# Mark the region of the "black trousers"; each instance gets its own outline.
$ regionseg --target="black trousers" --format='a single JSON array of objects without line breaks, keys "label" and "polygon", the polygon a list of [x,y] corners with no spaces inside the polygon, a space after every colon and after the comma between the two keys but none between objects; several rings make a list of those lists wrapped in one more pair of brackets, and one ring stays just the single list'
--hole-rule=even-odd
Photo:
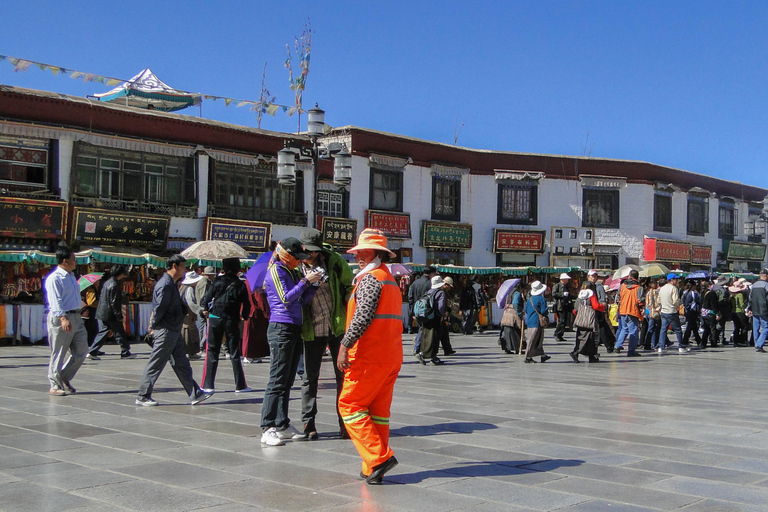
[{"label": "black trousers", "polygon": [[331,363],[333,367],[336,385],[336,393],[335,406],[340,429],[345,428],[338,409],[338,399],[342,389],[345,374],[337,368],[336,363],[342,336],[336,336],[318,337],[313,340],[303,340],[304,366],[305,370],[301,390],[301,400],[302,420],[305,432],[316,431],[315,418],[317,414],[317,398],[321,365],[326,346],[331,350]]},{"label": "black trousers", "polygon": [[214,389],[215,380],[223,337],[226,335],[226,341],[234,374],[235,388],[239,390],[247,387],[241,360],[242,353],[241,346],[240,319],[236,317],[225,316],[220,318],[209,317],[208,324],[208,339],[203,378],[203,389]]},{"label": "black trousers", "polygon": [[714,316],[710,315],[702,318],[704,329],[703,335],[700,347],[706,348],[708,340],[712,347],[718,346],[719,334],[719,323]]},{"label": "black trousers", "polygon": [[687,345],[689,341],[691,334],[693,334],[697,344],[700,345],[702,341],[699,332],[699,323],[700,317],[697,311],[687,311],[685,315],[687,323],[686,324],[686,328],[683,337],[683,343]]},{"label": "black trousers", "polygon": [[581,354],[587,356],[593,356],[597,354],[597,349],[595,341],[595,331],[592,329],[584,329],[577,327],[575,345],[572,353],[577,354]]}]

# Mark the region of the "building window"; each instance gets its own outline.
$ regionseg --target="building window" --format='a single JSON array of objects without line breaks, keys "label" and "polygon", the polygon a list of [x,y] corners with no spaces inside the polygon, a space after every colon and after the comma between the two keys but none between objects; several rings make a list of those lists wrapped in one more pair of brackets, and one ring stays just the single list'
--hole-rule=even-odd
[{"label": "building window", "polygon": [[765,236],[766,225],[766,221],[761,218],[763,212],[762,207],[749,205],[748,214],[748,218],[744,225],[745,234],[750,242],[761,242]]},{"label": "building window", "polygon": [[173,205],[197,205],[197,174],[193,159],[110,149],[78,142],[76,149],[74,176],[74,192],[80,196],[123,201],[134,201],[144,204]]},{"label": "building window", "polygon": [[596,257],[596,268],[601,269],[610,269],[614,270],[619,268],[618,259],[618,255],[604,254],[597,254]]},{"label": "building window", "polygon": [[378,210],[403,211],[403,185],[402,172],[371,168],[370,204],[370,208]]},{"label": "building window", "polygon": [[427,249],[427,264],[453,265],[464,266],[464,251],[455,250],[431,249]]},{"label": "building window", "polygon": [[654,231],[672,233],[672,194],[667,192],[660,191],[656,191],[654,195]]},{"label": "building window", "polygon": [[687,206],[687,234],[691,235],[702,236],[709,232],[709,204],[708,197],[689,194]]},{"label": "building window", "polygon": [[317,214],[320,216],[340,218],[345,217],[344,212],[344,192],[325,191],[321,190],[317,192],[318,196]]},{"label": "building window", "polygon": [[498,189],[497,214],[497,222],[501,224],[516,224],[533,225],[537,224],[537,186],[533,185],[521,185],[499,184]]},{"label": "building window", "polygon": [[437,176],[433,176],[432,199],[432,219],[438,220],[460,221],[460,198],[461,180],[459,179]]},{"label": "building window", "polygon": [[619,215],[619,209],[620,191],[609,189],[597,189],[583,188],[583,212],[582,227],[605,228],[620,228]]},{"label": "building window", "polygon": [[239,165],[215,161],[213,174],[214,192],[212,199],[216,216],[245,220],[260,220],[293,224],[300,222],[299,218],[294,218],[297,212],[296,195],[299,186],[281,186],[278,181],[274,164],[265,163],[254,166]]},{"label": "building window", "polygon": [[730,202],[721,202],[719,207],[718,226],[719,238],[724,239],[732,239],[738,235],[737,229],[738,219],[738,212],[735,208],[734,204]]},{"label": "building window", "polygon": [[41,189],[48,187],[48,156],[49,152],[48,141],[5,139],[0,138],[0,181],[4,188],[25,189],[34,188]]}]

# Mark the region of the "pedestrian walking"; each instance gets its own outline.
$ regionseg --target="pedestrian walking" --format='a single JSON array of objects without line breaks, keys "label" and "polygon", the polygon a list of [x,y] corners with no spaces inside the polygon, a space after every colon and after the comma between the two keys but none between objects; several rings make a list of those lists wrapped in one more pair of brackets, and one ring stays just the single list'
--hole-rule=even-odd
[{"label": "pedestrian walking", "polygon": [[681,303],[678,285],[680,276],[674,273],[670,273],[666,276],[667,282],[659,291],[659,298],[661,306],[661,334],[658,348],[658,352],[661,353],[666,349],[667,329],[670,327],[677,336],[678,342],[678,353],[684,353],[689,352],[690,348],[684,346],[683,335],[680,323],[680,317]]},{"label": "pedestrian walking", "polygon": [[440,342],[445,356],[455,355],[456,351],[452,346],[450,339],[450,334],[452,322],[452,312],[455,306],[455,302],[453,299],[454,281],[449,275],[443,278],[445,284],[444,289],[446,296],[446,313],[443,315],[442,320]]},{"label": "pedestrian walking", "polygon": [[520,291],[520,285],[518,282],[508,293],[507,300],[500,324],[501,327],[500,332],[499,342],[503,351],[508,354],[513,354],[520,353],[523,322],[523,308],[525,300]]},{"label": "pedestrian walking", "polygon": [[594,290],[594,284],[589,282],[583,284],[576,301],[573,313],[575,317],[574,322],[576,329],[576,339],[573,351],[569,354],[575,363],[580,363],[579,355],[583,355],[587,356],[590,363],[595,363],[599,362],[599,358],[596,341],[596,334],[598,327],[597,313],[605,311],[605,304],[600,303]]},{"label": "pedestrian walking", "polygon": [[211,266],[206,266],[203,271],[203,278],[195,285],[195,299],[198,306],[198,316],[196,320],[196,324],[198,329],[200,344],[200,352],[205,354],[207,350],[208,328],[208,321],[207,317],[203,316],[201,307],[204,296],[206,295],[211,286],[212,282],[216,275],[216,270]]},{"label": "pedestrian walking", "polygon": [[132,359],[137,357],[130,352],[130,344],[123,323],[124,319],[122,308],[123,304],[122,295],[122,283],[128,276],[128,269],[123,265],[114,265],[110,271],[111,277],[102,285],[96,315],[98,323],[98,332],[89,350],[88,358],[94,360],[100,359],[99,353],[110,334],[121,347],[121,359]]},{"label": "pedestrian walking", "polygon": [[303,433],[292,426],[288,414],[290,391],[296,377],[299,361],[302,354],[301,332],[302,324],[302,307],[310,303],[318,288],[312,285],[320,280],[322,273],[318,271],[312,271],[302,277],[298,268],[302,260],[308,257],[300,241],[294,237],[289,237],[282,240],[276,247],[273,259],[269,263],[265,278],[265,288],[270,310],[270,319],[267,334],[270,350],[270,362],[269,379],[262,404],[261,419],[262,436],[261,443],[271,446],[282,446],[285,439],[304,439]]},{"label": "pedestrian walking", "polygon": [[562,342],[566,341],[563,336],[567,326],[569,314],[573,308],[573,301],[569,291],[569,285],[571,277],[566,273],[560,274],[560,281],[553,286],[552,291],[552,297],[554,300],[554,311],[557,316],[557,323],[554,334],[556,341]]},{"label": "pedestrian walking", "polygon": [[437,355],[438,350],[444,324],[443,319],[447,310],[447,301],[445,291],[446,286],[442,277],[438,275],[433,277],[431,281],[431,289],[427,293],[427,297],[432,305],[433,311],[433,317],[423,320],[421,328],[421,350],[416,356],[419,361],[422,365],[426,365],[428,360],[434,365],[440,365],[444,364]]},{"label": "pedestrian walking", "polygon": [[686,327],[683,338],[683,344],[688,347],[690,336],[693,335],[697,345],[701,345],[701,337],[699,333],[699,324],[701,304],[701,296],[698,290],[698,287],[694,281],[688,280],[686,283],[686,289],[683,295],[683,304],[686,321]]},{"label": "pedestrian walking", "polygon": [[[661,303],[659,295],[659,282],[651,280],[648,285],[648,289],[646,293],[645,307],[646,307],[644,316],[647,321],[647,329],[644,338],[644,348],[647,350],[657,350],[659,347],[659,336],[661,332]],[[662,286],[667,283],[661,283]]]},{"label": "pedestrian walking", "polygon": [[472,275],[466,281],[460,297],[460,309],[462,313],[462,327],[464,334],[469,335],[474,333],[476,323],[482,303],[482,298],[479,293],[482,289],[481,285],[477,282],[477,275]]},{"label": "pedestrian walking", "polygon": [[167,261],[167,270],[155,285],[152,295],[152,313],[150,327],[154,341],[147,365],[143,371],[135,404],[139,406],[155,406],[159,403],[151,397],[156,382],[169,360],[172,367],[189,398],[191,405],[196,405],[208,399],[213,394],[204,392],[194,380],[191,366],[187,356],[181,332],[185,312],[185,308],[176,283],[184,276],[186,269],[186,259],[179,255],[173,255]]},{"label": "pedestrian walking", "polygon": [[63,396],[76,393],[76,389],[71,385],[71,381],[85,360],[88,352],[87,335],[80,313],[81,303],[79,286],[72,272],[76,267],[75,255],[71,248],[63,245],[58,245],[55,254],[57,265],[45,278],[44,285],[47,314],[48,341],[51,351],[48,372],[50,387],[49,393],[54,396]]},{"label": "pedestrian walking", "polygon": [[624,341],[628,338],[628,344],[627,357],[639,357],[640,355],[636,350],[638,343],[638,326],[643,317],[643,313],[645,305],[644,288],[638,283],[639,273],[637,270],[631,270],[627,279],[622,283],[619,293],[619,305],[620,325],[614,349],[619,352],[623,349]]},{"label": "pedestrian walking", "polygon": [[736,281],[728,289],[731,299],[732,320],[734,325],[732,336],[732,341],[735,347],[746,347],[748,338],[748,319],[746,312],[748,297],[748,288],[742,281]]},{"label": "pedestrian walking", "polygon": [[338,409],[338,400],[343,386],[344,372],[337,368],[335,363],[346,327],[346,307],[352,288],[353,273],[347,261],[333,249],[331,245],[322,243],[322,234],[318,229],[310,228],[303,230],[299,238],[308,256],[301,267],[304,276],[314,271],[322,270],[322,278],[315,283],[317,290],[310,302],[303,307],[303,321],[301,336],[303,341],[304,373],[301,393],[303,430],[301,439],[318,439],[315,417],[318,411],[317,398],[322,359],[327,349],[330,350],[336,382],[336,409],[340,437],[345,438],[349,437]]},{"label": "pedestrian walking", "polygon": [[[82,302],[81,315],[87,334],[88,346],[90,347],[95,339],[98,332],[98,322],[96,319],[96,312],[98,305],[98,301],[99,291],[97,287],[101,281],[97,281],[81,291],[81,298]],[[103,352],[97,352],[97,356],[103,355]]]},{"label": "pedestrian walking", "polygon": [[716,348],[719,343],[719,338],[718,331],[719,327],[718,322],[721,315],[719,305],[718,295],[711,285],[710,281],[702,281],[702,294],[701,317],[703,325],[702,341],[698,348],[706,350],[708,341],[711,347]]},{"label": "pedestrian walking", "polygon": [[544,326],[541,322],[542,317],[546,318],[548,315],[547,303],[543,296],[547,286],[539,281],[534,281],[531,285],[531,297],[526,301],[525,308],[526,337],[527,345],[525,363],[535,363],[534,357],[540,357],[540,362],[544,363],[552,357],[545,354],[543,347]]},{"label": "pedestrian walking", "polygon": [[420,350],[420,342],[421,336],[419,320],[414,316],[414,303],[424,296],[431,289],[431,278],[438,274],[436,268],[431,265],[427,265],[424,270],[423,274],[416,279],[410,286],[408,291],[409,313],[410,323],[417,322],[416,335],[414,339],[413,354],[417,354]]},{"label": "pedestrian walking", "polygon": [[402,296],[396,281],[384,263],[393,253],[387,247],[387,239],[379,230],[365,229],[359,235],[357,245],[347,251],[355,255],[360,270],[353,282],[353,289],[347,310],[347,331],[342,340],[337,362],[338,368],[346,373],[339,402],[339,408],[350,436],[363,461],[360,476],[369,484],[381,484],[383,476],[398,464],[389,443],[390,411],[394,385],[403,361],[402,336]]},{"label": "pedestrian walking", "polygon": [[768,333],[768,268],[763,268],[760,274],[760,280],[753,284],[749,296],[749,304],[748,315],[752,318],[753,326],[754,345],[757,352],[766,353],[764,347]]},{"label": "pedestrian walking", "polygon": [[199,332],[197,323],[201,310],[197,300],[195,292],[198,282],[205,278],[203,276],[194,271],[188,271],[181,282],[180,291],[180,295],[187,310],[182,327],[182,335],[188,356],[190,360],[196,360],[201,359],[200,352],[200,343]]}]

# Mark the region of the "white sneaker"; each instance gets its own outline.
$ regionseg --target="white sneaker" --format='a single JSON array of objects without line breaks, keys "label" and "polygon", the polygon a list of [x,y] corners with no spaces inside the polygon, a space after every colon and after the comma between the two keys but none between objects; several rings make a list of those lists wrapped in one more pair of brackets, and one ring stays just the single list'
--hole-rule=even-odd
[{"label": "white sneaker", "polygon": [[236,388],[235,393],[244,393],[253,392],[253,389],[249,387],[246,387],[242,389],[237,390]]},{"label": "white sneaker", "polygon": [[215,393],[215,389],[213,388],[201,388],[202,391],[206,393]]},{"label": "white sneaker", "polygon": [[663,353],[663,349],[662,348],[658,348],[657,351],[659,354]]},{"label": "white sneaker", "polygon": [[288,425],[288,426],[282,429],[276,431],[279,438],[282,439],[297,439],[303,437],[303,433],[299,431],[294,427],[292,425]]},{"label": "white sneaker", "polygon": [[270,446],[281,446],[285,444],[283,440],[279,436],[277,431],[273,426],[266,431],[262,435],[261,439],[261,443]]},{"label": "white sneaker", "polygon": [[691,348],[687,347],[679,347],[678,351],[680,352],[678,353],[687,353],[691,351]]}]

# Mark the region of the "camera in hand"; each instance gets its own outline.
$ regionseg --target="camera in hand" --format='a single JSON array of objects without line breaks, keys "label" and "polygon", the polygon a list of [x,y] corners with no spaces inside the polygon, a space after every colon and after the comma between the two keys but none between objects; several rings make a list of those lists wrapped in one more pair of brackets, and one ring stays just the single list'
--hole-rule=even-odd
[{"label": "camera in hand", "polygon": [[321,283],[325,283],[328,282],[329,277],[327,273],[323,268],[318,266],[311,269],[311,272],[317,272],[321,275],[320,280],[313,284],[318,287]]}]

